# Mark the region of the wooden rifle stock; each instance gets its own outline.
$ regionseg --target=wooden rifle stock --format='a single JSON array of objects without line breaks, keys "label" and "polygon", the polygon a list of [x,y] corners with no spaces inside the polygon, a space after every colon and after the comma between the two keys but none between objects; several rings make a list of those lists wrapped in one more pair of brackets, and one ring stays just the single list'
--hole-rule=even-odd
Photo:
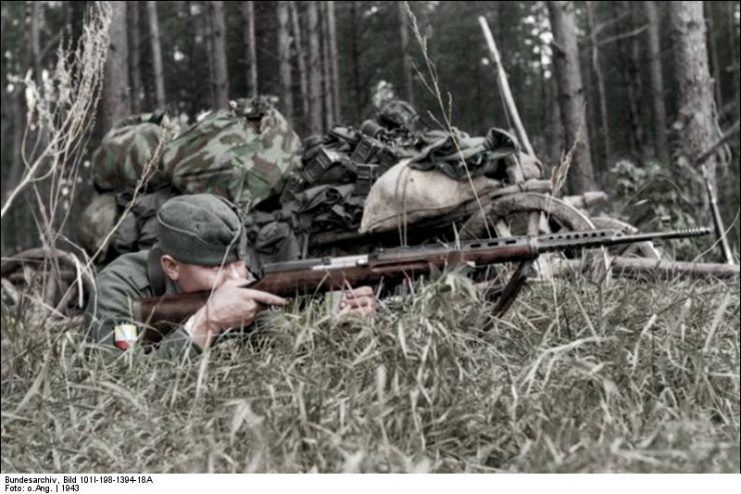
[{"label": "wooden rifle stock", "polygon": [[[316,294],[343,289],[349,286],[376,285],[383,279],[388,286],[406,280],[415,280],[430,273],[434,268],[441,269],[447,266],[469,263],[483,265],[536,258],[537,253],[532,242],[519,241],[510,245],[502,245],[478,252],[469,252],[453,248],[410,248],[376,256],[355,256],[315,259],[267,265],[258,280],[243,287],[286,297]],[[212,291],[208,290],[182,294],[170,294],[144,299],[134,304],[134,311],[139,321],[146,326],[141,339],[147,343],[156,343],[184,322],[207,303]]]},{"label": "wooden rifle stock", "polygon": [[[244,287],[286,297],[322,293],[347,287],[377,284],[383,279],[388,285],[428,275],[432,270],[459,265],[483,266],[497,263],[532,261],[542,252],[551,252],[582,248],[592,248],[658,239],[683,238],[709,234],[709,228],[676,232],[628,235],[612,230],[595,230],[538,236],[525,236],[473,241],[454,246],[426,246],[402,248],[366,255],[313,259],[265,265],[257,281]],[[156,343],[206,304],[212,292],[202,291],[183,294],[171,294],[142,300],[135,304],[134,313],[146,329],[140,338],[146,343]],[[525,280],[526,270],[520,268],[521,274],[518,278],[518,286]],[[505,310],[513,300],[506,300],[499,303]],[[514,298],[519,290],[512,288],[510,298]]]}]

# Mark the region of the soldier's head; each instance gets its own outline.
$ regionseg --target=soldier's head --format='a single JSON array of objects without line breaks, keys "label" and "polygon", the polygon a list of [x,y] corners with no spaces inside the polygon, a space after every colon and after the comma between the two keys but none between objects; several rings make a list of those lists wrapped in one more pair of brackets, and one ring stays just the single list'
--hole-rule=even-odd
[{"label": "soldier's head", "polygon": [[162,252],[160,262],[165,275],[178,285],[183,292],[189,292],[212,289],[228,279],[237,278],[247,278],[248,271],[244,261],[244,228],[235,206],[223,198],[210,194],[194,194],[175,197],[166,202],[159,210],[157,214],[159,233],[159,247]]}]

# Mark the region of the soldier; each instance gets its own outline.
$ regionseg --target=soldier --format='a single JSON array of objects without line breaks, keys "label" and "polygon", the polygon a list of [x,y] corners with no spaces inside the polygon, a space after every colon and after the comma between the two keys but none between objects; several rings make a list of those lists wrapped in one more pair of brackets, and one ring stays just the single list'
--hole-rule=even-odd
[{"label": "soldier", "polygon": [[[175,197],[169,200],[157,212],[159,242],[153,249],[121,256],[104,269],[98,277],[97,295],[87,308],[91,320],[89,338],[102,343],[111,343],[124,350],[136,340],[139,329],[130,312],[133,301],[164,294],[213,290],[213,294],[207,303],[176,331],[172,332],[159,344],[158,351],[174,355],[188,347],[196,353],[210,346],[219,334],[232,328],[249,326],[267,305],[285,305],[287,300],[266,292],[243,288],[251,277],[244,259],[243,226],[235,207],[226,200],[212,194],[198,194]],[[358,287],[347,294],[340,305],[340,314],[374,315],[378,304],[370,287]]]}]

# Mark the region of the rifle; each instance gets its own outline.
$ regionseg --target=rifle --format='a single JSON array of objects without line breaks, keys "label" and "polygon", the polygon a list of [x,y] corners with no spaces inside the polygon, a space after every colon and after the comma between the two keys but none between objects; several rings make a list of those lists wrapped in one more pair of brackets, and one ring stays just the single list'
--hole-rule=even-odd
[{"label": "rifle", "polygon": [[[688,230],[628,235],[613,229],[568,232],[537,236],[522,236],[470,241],[451,246],[445,245],[407,247],[376,251],[372,254],[337,257],[329,257],[268,264],[263,267],[256,282],[244,286],[282,296],[294,296],[302,294],[316,294],[352,286],[377,284],[382,280],[387,284],[413,280],[444,268],[465,265],[475,267],[507,262],[520,262],[520,266],[505,286],[494,310],[496,315],[502,315],[515,299],[527,278],[529,267],[541,253],[571,251],[657,240],[695,237],[710,234],[708,227]],[[134,304],[134,312],[139,321],[148,324],[141,338],[146,343],[156,343],[203,306],[211,295],[211,290],[183,294],[173,294],[145,299]]]}]

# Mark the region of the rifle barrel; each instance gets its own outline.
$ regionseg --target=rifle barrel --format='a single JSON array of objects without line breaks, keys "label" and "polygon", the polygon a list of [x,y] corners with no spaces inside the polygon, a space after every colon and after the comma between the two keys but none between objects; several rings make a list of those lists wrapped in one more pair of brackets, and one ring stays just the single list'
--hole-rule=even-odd
[{"label": "rifle barrel", "polygon": [[631,234],[622,234],[614,230],[598,230],[574,232],[543,237],[538,237],[538,252],[551,252],[563,249],[574,248],[595,248],[666,239],[689,238],[707,235],[711,233],[711,228],[697,228],[673,231]]}]

